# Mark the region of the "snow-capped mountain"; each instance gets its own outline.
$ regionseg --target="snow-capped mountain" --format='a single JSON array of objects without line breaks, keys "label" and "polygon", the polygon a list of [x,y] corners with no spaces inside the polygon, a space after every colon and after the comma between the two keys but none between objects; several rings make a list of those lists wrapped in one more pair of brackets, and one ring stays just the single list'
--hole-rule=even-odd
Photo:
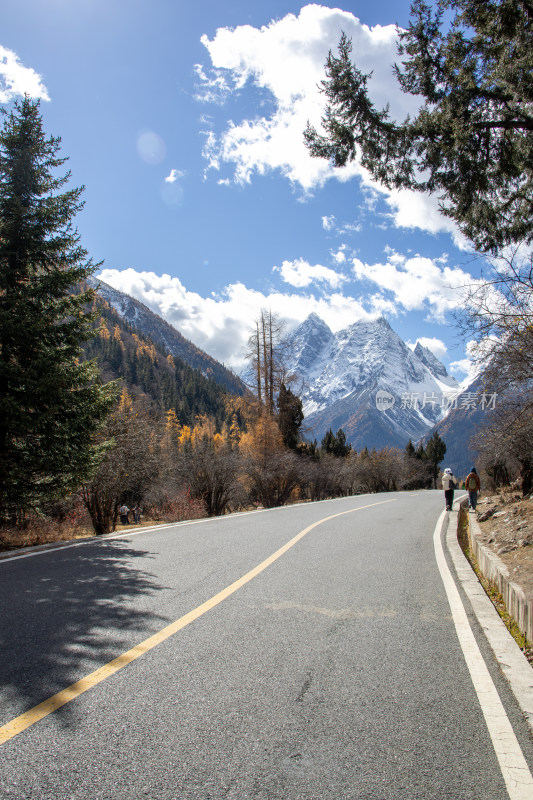
[{"label": "snow-capped mountain", "polygon": [[418,344],[413,352],[383,318],[373,321],[359,321],[335,334],[317,314],[311,314],[294,332],[290,341],[292,354],[290,367],[304,382],[303,400],[307,435],[319,441],[330,427],[335,433],[341,426],[355,448],[392,445],[404,447],[409,439],[418,440],[445,416],[450,400],[458,391],[458,384],[432,352]]},{"label": "snow-capped mountain", "polygon": [[230,393],[241,395],[246,392],[246,388],[238,376],[188,340],[176,329],[142,303],[125,293],[115,289],[98,278],[90,277],[88,283],[96,290],[97,294],[113,308],[128,324],[164,347],[167,352],[182,359],[191,366],[227,389]]},{"label": "snow-capped mountain", "polygon": [[418,358],[429,370],[436,379],[448,379],[448,375],[445,367],[429,349],[423,346],[418,342],[413,352]]}]

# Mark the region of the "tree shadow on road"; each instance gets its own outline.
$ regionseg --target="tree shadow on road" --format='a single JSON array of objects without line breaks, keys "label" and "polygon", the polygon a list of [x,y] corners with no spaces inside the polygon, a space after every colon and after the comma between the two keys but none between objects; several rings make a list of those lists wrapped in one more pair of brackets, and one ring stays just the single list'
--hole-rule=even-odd
[{"label": "tree shadow on road", "polygon": [[[0,567],[0,644],[2,655],[0,662],[0,725],[55,694],[137,644],[168,623],[168,619],[154,612],[153,595],[169,587],[161,586],[146,569],[146,559],[155,558],[155,554],[133,548],[128,540],[115,540],[70,548],[57,553],[18,560]],[[61,714],[63,720],[70,703]]]}]

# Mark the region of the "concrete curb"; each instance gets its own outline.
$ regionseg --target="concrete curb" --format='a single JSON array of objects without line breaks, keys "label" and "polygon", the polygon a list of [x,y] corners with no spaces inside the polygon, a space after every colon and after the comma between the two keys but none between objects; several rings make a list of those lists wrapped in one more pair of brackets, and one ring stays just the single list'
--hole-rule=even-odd
[{"label": "concrete curb", "polygon": [[487,595],[460,546],[457,535],[459,518],[458,507],[461,501],[454,504],[454,511],[449,512],[448,522],[444,522],[446,545],[454,566],[456,574],[469,601],[480,626],[484,633],[498,664],[510,687],[522,712],[532,734],[533,734],[533,669],[507,629],[492,602]]},{"label": "concrete curb", "polygon": [[[480,541],[481,530],[474,514],[469,514],[469,536],[472,552],[476,559],[481,572],[488,581],[497,587],[505,603],[508,612],[517,624],[520,630],[529,642],[533,642],[533,596],[526,592],[517,584],[511,580],[508,568],[500,558]],[[467,505],[464,500],[462,506]]]}]

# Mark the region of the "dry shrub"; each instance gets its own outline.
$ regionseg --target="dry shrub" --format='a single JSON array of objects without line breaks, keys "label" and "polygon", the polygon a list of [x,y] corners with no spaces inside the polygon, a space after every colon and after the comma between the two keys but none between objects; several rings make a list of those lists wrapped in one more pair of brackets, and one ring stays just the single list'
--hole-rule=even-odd
[{"label": "dry shrub", "polygon": [[81,497],[76,495],[68,499],[49,504],[42,512],[28,512],[19,524],[0,528],[0,550],[8,550],[70,540],[94,535],[92,524]]},{"label": "dry shrub", "polygon": [[177,494],[170,495],[166,493],[152,493],[152,496],[145,501],[144,508],[144,517],[163,522],[177,522],[195,519],[205,518],[207,516],[203,502],[196,498],[191,497],[190,492],[184,490]]}]

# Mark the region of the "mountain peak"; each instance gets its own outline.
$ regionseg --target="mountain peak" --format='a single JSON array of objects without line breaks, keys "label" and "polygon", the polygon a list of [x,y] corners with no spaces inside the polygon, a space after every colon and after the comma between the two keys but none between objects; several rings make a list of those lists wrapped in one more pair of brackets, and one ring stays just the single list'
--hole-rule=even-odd
[{"label": "mountain peak", "polygon": [[308,329],[318,329],[330,332],[331,334],[331,330],[325,321],[315,312],[311,312],[308,316],[303,322],[299,324],[296,330],[300,330],[301,328]]},{"label": "mountain peak", "polygon": [[[330,427],[334,429],[342,427],[354,447],[391,445],[403,447],[409,439],[418,439],[442,418],[445,406],[444,399],[446,392],[456,387],[456,382],[447,376],[445,368],[429,350],[421,345],[413,352],[384,317],[358,320],[333,334],[317,315],[313,314],[297,330],[293,339],[294,362],[289,365],[301,378],[306,389],[302,398],[307,425],[317,439]],[[377,399],[386,396],[389,406],[380,406]]]},{"label": "mountain peak", "polygon": [[448,374],[445,367],[430,349],[424,346],[418,341],[414,350],[414,354],[430,371],[436,378],[447,378]]},{"label": "mountain peak", "polygon": [[329,350],[335,337],[328,325],[313,311],[296,329],[291,337],[292,356],[297,372],[308,374],[313,372],[314,366],[322,361]]}]

